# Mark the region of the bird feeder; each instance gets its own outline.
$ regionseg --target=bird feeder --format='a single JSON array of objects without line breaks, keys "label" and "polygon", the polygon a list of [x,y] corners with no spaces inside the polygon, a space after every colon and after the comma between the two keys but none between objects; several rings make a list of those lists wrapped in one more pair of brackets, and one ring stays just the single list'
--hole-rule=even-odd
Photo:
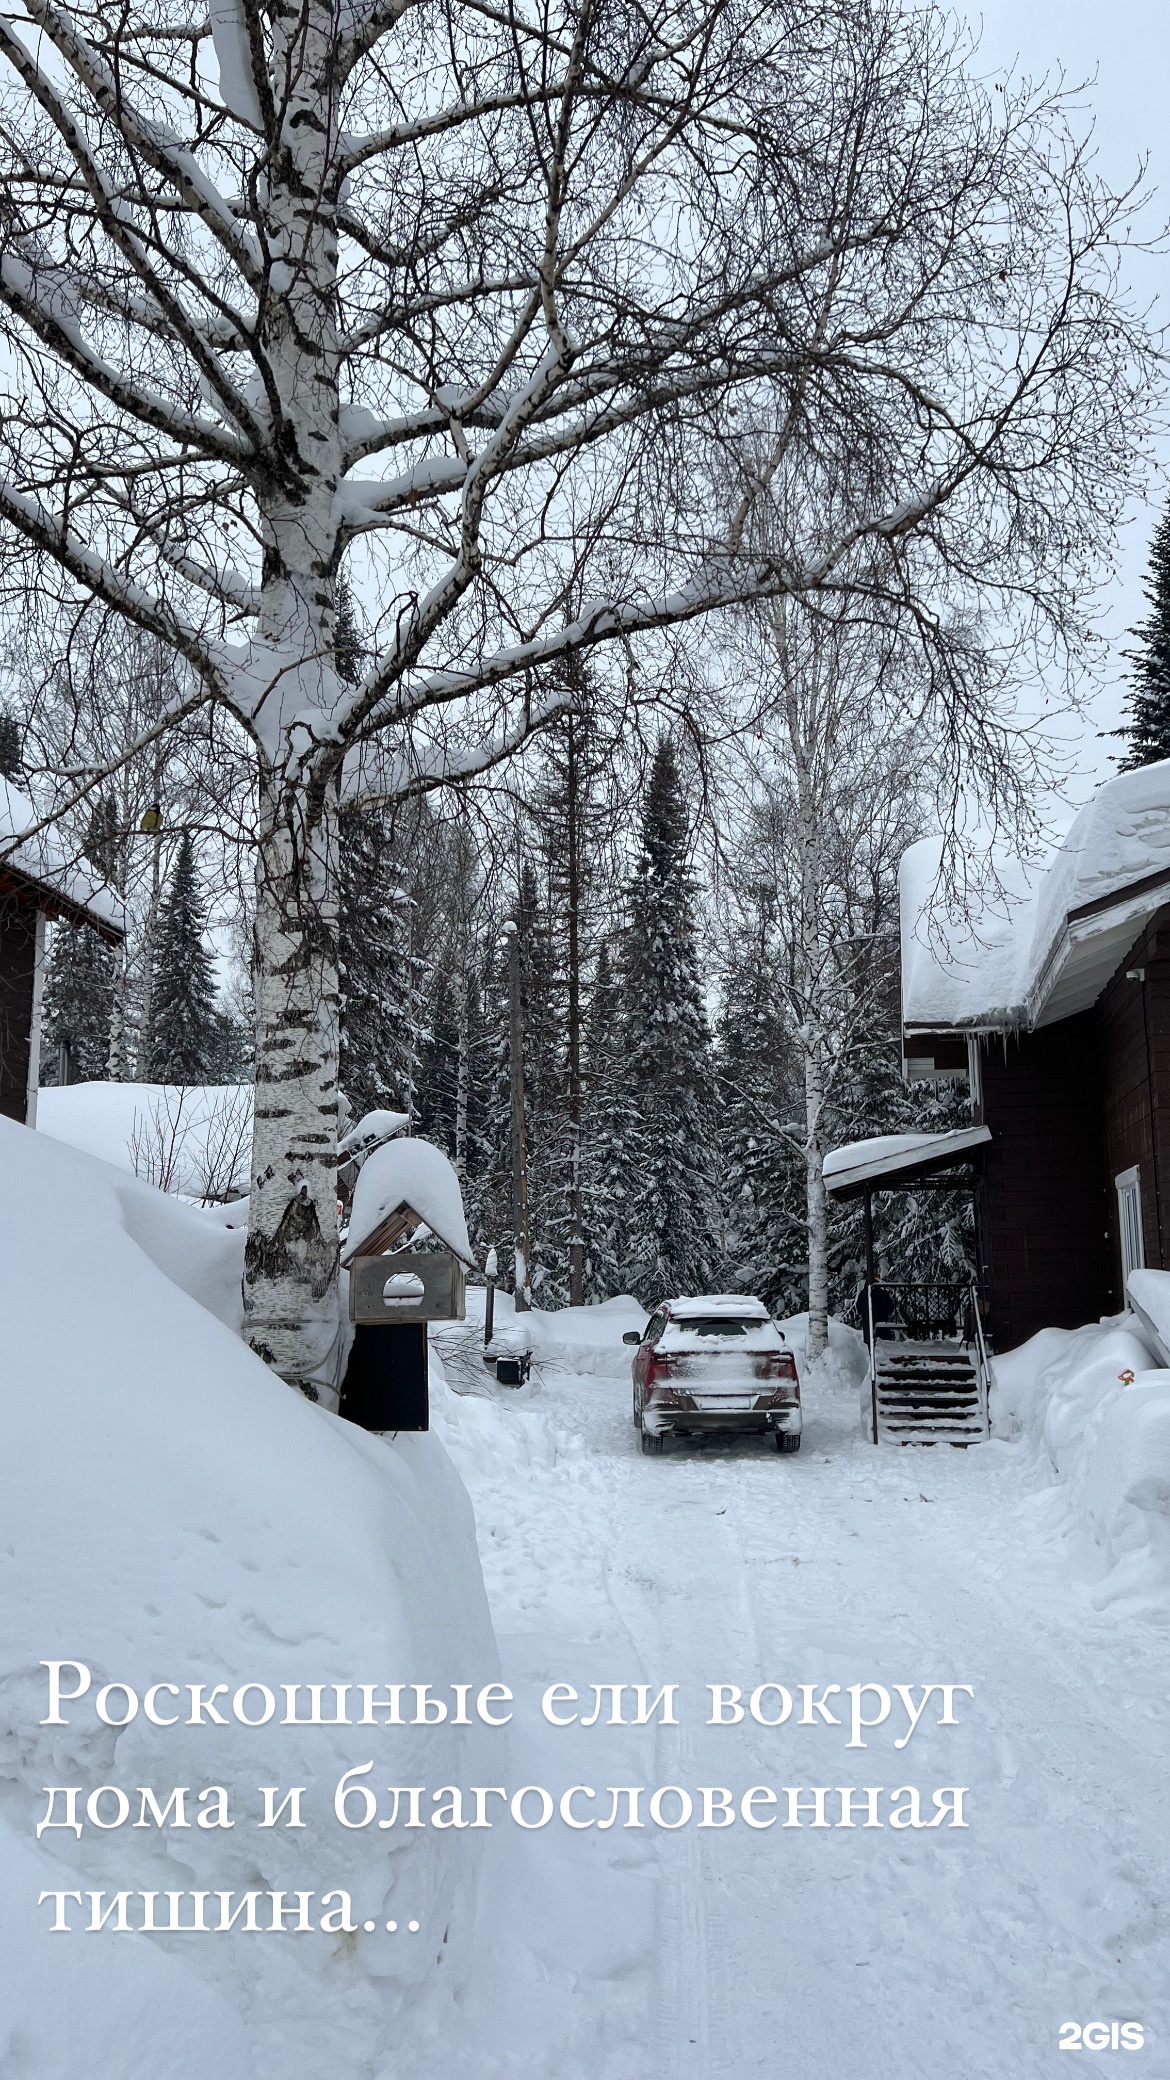
[{"label": "bird feeder", "polygon": [[[427,1323],[465,1319],[465,1271],[473,1263],[457,1176],[444,1153],[428,1142],[412,1138],[387,1142],[366,1158],[355,1184],[349,1234],[342,1261],[349,1274],[349,1316],[356,1330],[342,1393],[341,1415],[373,1431],[426,1430],[429,1426]],[[425,1239],[425,1247],[403,1247],[412,1239]]]}]

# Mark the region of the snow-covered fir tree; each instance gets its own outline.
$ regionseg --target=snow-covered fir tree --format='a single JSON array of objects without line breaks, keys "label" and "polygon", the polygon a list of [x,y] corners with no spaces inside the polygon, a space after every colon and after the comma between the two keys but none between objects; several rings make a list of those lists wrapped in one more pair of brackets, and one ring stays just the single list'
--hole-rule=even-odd
[{"label": "snow-covered fir tree", "polygon": [[1129,703],[1127,728],[1121,733],[1129,738],[1129,751],[1121,770],[1130,770],[1170,757],[1170,509],[1162,517],[1154,532],[1144,587],[1149,613],[1131,632],[1139,639],[1140,649],[1127,653],[1132,667],[1133,692]]},{"label": "snow-covered fir tree", "polygon": [[480,1049],[473,1069],[481,1109],[482,1127],[473,1150],[468,1180],[468,1223],[472,1239],[484,1250],[497,1248],[502,1276],[507,1277],[513,1254],[512,1175],[512,1110],[508,956],[502,932],[490,934],[483,969]]},{"label": "snow-covered fir tree", "polygon": [[719,1146],[720,1150],[725,1281],[729,1289],[749,1291],[764,1299],[774,1314],[785,1316],[804,1309],[808,1300],[808,1233],[805,1206],[801,1075],[764,932],[735,941],[725,979],[718,1035]]},{"label": "snow-covered fir tree", "polygon": [[114,991],[115,955],[91,928],[60,923],[54,925],[46,968],[42,1013],[42,1045],[40,1080],[44,1085],[100,1080],[106,1078]]},{"label": "snow-covered fir tree", "polygon": [[717,1193],[711,1046],[702,990],[698,938],[698,894],[689,863],[690,833],[678,763],[669,737],[662,735],[655,751],[642,806],[639,856],[629,891],[629,918],[622,949],[624,1066],[632,1108],[626,1144],[627,1284],[648,1305],[666,1294],[707,1289],[719,1259],[715,1224]]},{"label": "snow-covered fir tree", "polygon": [[513,913],[519,935],[530,1230],[532,1238],[532,1289],[539,1306],[562,1306],[568,1298],[569,1150],[565,1096],[565,1052],[564,1000],[552,934],[548,877],[530,857],[522,861]]},{"label": "snow-covered fir tree", "polygon": [[589,1299],[604,1299],[624,1289],[629,1260],[632,1109],[625,1071],[621,980],[613,964],[607,942],[603,941],[598,951],[585,1024],[583,1074],[585,1104],[582,1156],[583,1223],[586,1243],[585,1290]]},{"label": "snow-covered fir tree", "polygon": [[382,810],[347,812],[342,818],[339,850],[341,1021],[340,1080],[356,1120],[373,1108],[413,1111],[417,1032],[410,944],[409,895],[403,886],[391,819]]},{"label": "snow-covered fir tree", "polygon": [[[340,1026],[340,1082],[356,1121],[369,1110],[384,1108],[412,1113],[417,1053],[417,1025],[409,914],[410,900],[396,851],[393,818],[385,809],[348,809],[340,817],[338,838]],[[341,679],[353,685],[361,678],[366,650],[351,590],[343,578],[338,586],[336,666]]]},{"label": "snow-covered fir tree", "polygon": [[216,1080],[221,1064],[224,1036],[217,1002],[213,963],[205,942],[207,918],[191,834],[184,830],[159,909],[155,946],[148,1054],[149,1079],[160,1083],[199,1084]]},{"label": "snow-covered fir tree", "polygon": [[614,840],[620,814],[615,757],[618,744],[612,724],[605,726],[595,678],[580,655],[572,655],[556,675],[572,696],[572,706],[547,733],[543,746],[543,773],[535,799],[535,816],[548,895],[548,927],[552,956],[552,991],[562,1053],[557,1101],[560,1119],[555,1156],[564,1173],[561,1185],[564,1268],[570,1302],[579,1303],[585,1298],[588,1245],[585,1212],[586,1123],[584,1097],[584,1055],[589,982],[600,930],[615,922],[604,914],[617,881]]}]

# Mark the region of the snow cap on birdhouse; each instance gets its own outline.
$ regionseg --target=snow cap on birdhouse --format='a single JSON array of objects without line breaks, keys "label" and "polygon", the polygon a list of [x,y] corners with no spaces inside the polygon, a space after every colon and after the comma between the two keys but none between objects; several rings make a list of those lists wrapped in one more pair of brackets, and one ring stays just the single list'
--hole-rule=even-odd
[{"label": "snow cap on birdhouse", "polygon": [[377,1254],[396,1245],[409,1231],[423,1226],[464,1265],[474,1266],[458,1177],[448,1157],[432,1143],[414,1137],[387,1142],[368,1155],[355,1184],[347,1242],[341,1261],[345,1266],[361,1255]]}]

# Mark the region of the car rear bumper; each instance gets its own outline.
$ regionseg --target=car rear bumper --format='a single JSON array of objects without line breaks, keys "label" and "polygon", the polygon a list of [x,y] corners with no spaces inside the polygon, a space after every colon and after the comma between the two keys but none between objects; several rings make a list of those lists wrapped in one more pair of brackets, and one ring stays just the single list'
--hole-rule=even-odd
[{"label": "car rear bumper", "polygon": [[745,1409],[706,1407],[686,1407],[646,1404],[642,1414],[642,1426],[650,1434],[702,1434],[752,1432],[762,1434],[773,1431],[799,1435],[802,1431],[802,1412],[799,1404]]}]

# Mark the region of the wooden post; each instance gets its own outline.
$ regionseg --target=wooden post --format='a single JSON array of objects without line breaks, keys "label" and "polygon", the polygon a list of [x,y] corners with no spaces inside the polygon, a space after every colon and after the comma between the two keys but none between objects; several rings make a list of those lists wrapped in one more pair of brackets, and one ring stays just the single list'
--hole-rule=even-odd
[{"label": "wooden post", "polygon": [[498,1264],[497,1253],[494,1247],[488,1250],[485,1266],[486,1290],[484,1332],[484,1343],[485,1349],[491,1344],[494,1333],[494,1307]]},{"label": "wooden post", "polygon": [[866,1275],[866,1291],[865,1298],[871,1382],[871,1403],[872,1443],[878,1445],[878,1415],[876,1385],[877,1372],[876,1357],[876,1337],[873,1304],[874,1262],[874,1243],[872,1209],[872,1190],[867,1185],[864,1195],[864,1220]]},{"label": "wooden post", "polygon": [[531,1308],[531,1246],[529,1220],[523,1055],[520,949],[518,927],[512,919],[505,924],[509,947],[509,972],[512,1138],[512,1207],[515,1262],[514,1297],[516,1312],[527,1311]]}]

